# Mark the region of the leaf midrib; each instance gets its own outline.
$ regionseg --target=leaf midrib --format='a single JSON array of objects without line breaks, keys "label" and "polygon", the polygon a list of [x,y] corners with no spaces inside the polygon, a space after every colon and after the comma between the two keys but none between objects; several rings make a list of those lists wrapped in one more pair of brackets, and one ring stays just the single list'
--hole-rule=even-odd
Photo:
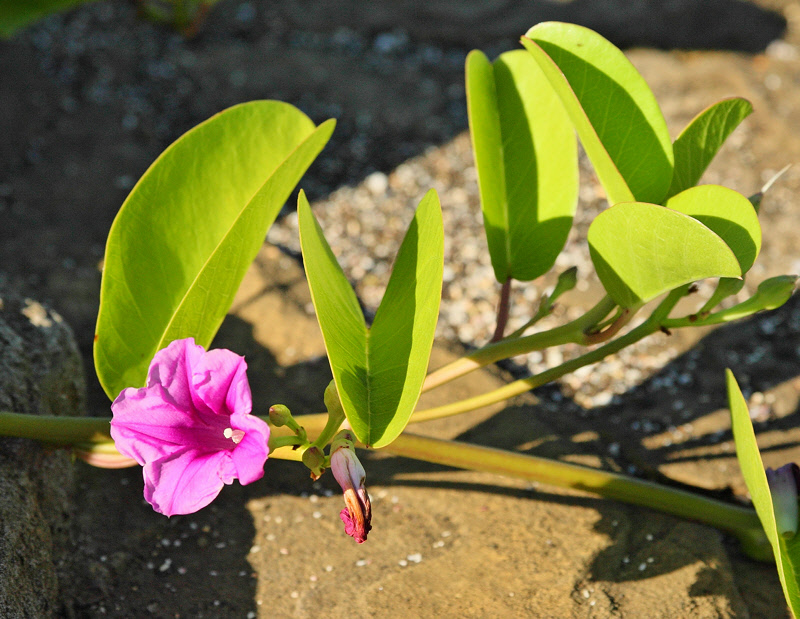
[{"label": "leaf midrib", "polygon": [[205,273],[210,263],[242,217],[252,204],[254,199],[264,187],[275,175],[282,167],[320,127],[315,127],[274,169],[272,172],[264,181],[253,193],[245,205],[233,219],[231,224],[217,243],[204,262],[202,267],[187,288],[178,304],[176,309],[163,331],[157,344],[156,351],[163,348],[165,337],[170,331],[177,317],[182,313],[182,309],[187,301],[190,294],[195,288],[198,282]]}]

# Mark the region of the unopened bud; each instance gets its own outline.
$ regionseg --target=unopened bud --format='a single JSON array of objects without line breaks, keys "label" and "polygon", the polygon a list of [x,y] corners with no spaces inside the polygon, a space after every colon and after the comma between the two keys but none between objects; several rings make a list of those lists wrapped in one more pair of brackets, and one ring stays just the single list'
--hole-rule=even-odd
[{"label": "unopened bud", "polygon": [[302,459],[303,464],[310,470],[312,479],[316,480],[324,473],[325,467],[325,458],[324,454],[320,448],[316,446],[311,446],[303,452]]},{"label": "unopened bud", "polygon": [[551,303],[553,302],[563,293],[573,289],[577,283],[577,277],[578,271],[577,267],[573,266],[563,272],[559,276],[553,291],[550,296]]},{"label": "unopened bud", "polygon": [[281,427],[287,424],[292,417],[288,408],[283,405],[277,404],[270,407],[269,412],[269,419],[271,424],[276,427]]},{"label": "unopened bud", "polygon": [[762,309],[767,310],[776,309],[786,303],[793,293],[798,277],[793,275],[783,275],[767,279],[758,286],[756,294],[753,298],[759,301]]},{"label": "unopened bud", "polygon": [[137,465],[137,461],[129,457],[120,454],[112,441],[111,443],[83,444],[73,446],[72,452],[74,456],[97,468],[115,469],[131,467]]},{"label": "unopened bud", "polygon": [[766,474],[772,499],[776,523],[779,534],[788,539],[794,537],[798,529],[798,488],[800,484],[800,469],[794,462],[780,467],[776,470],[766,468]]},{"label": "unopened bud", "polygon": [[371,529],[371,505],[368,493],[365,486],[366,473],[357,456],[351,440],[343,436],[344,431],[332,442],[330,461],[331,470],[343,491],[346,508],[340,512],[340,516],[345,526],[345,532],[356,540],[359,544],[365,542],[368,534]]},{"label": "unopened bud", "polygon": [[332,380],[325,389],[324,396],[324,403],[329,415],[335,418],[340,416],[343,420],[345,415],[335,382]]}]

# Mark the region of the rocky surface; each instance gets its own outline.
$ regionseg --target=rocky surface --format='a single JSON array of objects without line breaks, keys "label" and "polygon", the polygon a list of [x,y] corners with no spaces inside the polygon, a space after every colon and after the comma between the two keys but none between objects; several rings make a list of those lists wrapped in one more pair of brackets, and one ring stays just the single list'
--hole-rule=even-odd
[{"label": "rocky surface", "polygon": [[[46,20],[0,45],[0,257],[10,280],[49,302],[72,324],[89,370],[103,243],[113,216],[135,180],[166,145],[186,129],[230,104],[253,98],[282,98],[302,107],[315,121],[338,117],[335,138],[303,182],[335,251],[369,311],[376,307],[404,228],[427,188],[436,187],[445,208],[447,271],[435,366],[452,357],[452,346],[481,344],[491,332],[496,294],[483,237],[466,125],[462,63],[471,46],[480,46],[491,56],[516,45],[514,39],[532,25],[532,11],[597,27],[617,42],[663,47],[724,48],[720,52],[629,50],[628,55],[652,85],[674,136],[700,110],[726,95],[748,96],[757,110],[734,134],[704,178],[750,194],[784,164],[800,161],[800,3],[790,0],[641,3],[594,2],[374,2],[370,13],[353,18],[356,3],[254,2],[231,0],[215,7],[199,36],[191,41],[137,19],[130,5],[102,2]],[[383,615],[401,610],[410,616],[787,617],[773,567],[747,561],[732,542],[712,529],[593,497],[375,455],[366,463],[375,505],[375,529],[366,545],[357,546],[340,531],[341,498],[329,478],[314,486],[294,463],[270,462],[264,481],[225,489],[218,501],[194,516],[164,519],[142,502],[139,470],[99,471],[80,465],[73,591],[64,602],[75,616],[233,617]],[[428,433],[695,485],[735,500],[745,500],[724,408],[723,369],[732,366],[750,401],[769,465],[800,459],[798,423],[800,303],[792,301],[781,311],[712,332],[693,330],[658,336],[616,357],[515,402],[419,428]],[[296,252],[295,222],[288,208],[249,273],[216,342],[246,356],[257,406],[283,402],[297,412],[317,412],[329,372]],[[800,171],[795,165],[773,189],[761,208],[765,244],[748,286],[776,273],[799,272],[796,226]],[[591,218],[604,207],[602,192],[584,159],[577,224],[557,267],[577,266],[588,283],[565,297],[551,325],[587,308],[598,296],[583,240]],[[488,371],[432,393],[431,405],[490,390],[509,377]],[[553,280],[547,277],[515,290],[516,324]],[[540,371],[577,352],[570,347],[518,360],[514,371]],[[90,378],[90,410],[108,415],[108,400]]]},{"label": "rocky surface", "polygon": [[[68,452],[44,449],[25,439],[0,439],[0,595],[0,617],[48,617],[60,610],[65,599],[71,597],[70,581],[72,532],[70,522],[73,508],[71,498],[74,481],[74,472]],[[0,289],[0,410],[43,415],[85,415],[85,389],[82,364],[70,329],[58,314],[30,298],[23,298],[4,285]]]}]

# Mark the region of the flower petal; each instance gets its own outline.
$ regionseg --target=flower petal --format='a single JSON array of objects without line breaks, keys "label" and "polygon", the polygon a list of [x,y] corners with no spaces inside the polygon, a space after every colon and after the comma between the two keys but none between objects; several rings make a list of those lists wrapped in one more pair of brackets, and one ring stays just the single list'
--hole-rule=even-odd
[{"label": "flower petal", "polygon": [[193,360],[192,373],[192,394],[194,404],[198,411],[209,410],[216,414],[249,413],[252,406],[251,395],[246,373],[247,365],[244,358],[226,349],[215,349]]},{"label": "flower petal", "polygon": [[110,432],[119,452],[134,459],[141,465],[174,452],[184,446],[179,436],[174,433],[174,428],[190,423],[190,414],[177,408],[170,402],[166,402],[160,386],[139,389],[127,388],[119,395],[111,406],[113,413]]},{"label": "flower petal", "polygon": [[231,483],[233,479],[233,468],[228,452],[217,452],[202,454],[190,449],[185,449],[145,465],[143,471],[145,483],[144,496],[157,512],[168,516],[193,513],[210,504],[219,493],[225,483]]},{"label": "flower petal", "polygon": [[195,344],[193,337],[171,342],[166,348],[156,353],[150,365],[146,384],[148,388],[154,385],[161,385],[166,391],[177,407],[186,410],[190,409],[192,402],[190,390],[190,378],[191,374],[187,360],[187,356],[196,356],[198,349],[201,354],[205,352],[201,346]]},{"label": "flower petal", "polygon": [[261,478],[264,473],[264,465],[269,453],[268,441],[270,433],[269,426],[262,420],[252,415],[232,415],[231,420],[232,428],[244,431],[244,436],[231,453],[232,460],[235,466],[237,477],[242,485],[251,483]]}]

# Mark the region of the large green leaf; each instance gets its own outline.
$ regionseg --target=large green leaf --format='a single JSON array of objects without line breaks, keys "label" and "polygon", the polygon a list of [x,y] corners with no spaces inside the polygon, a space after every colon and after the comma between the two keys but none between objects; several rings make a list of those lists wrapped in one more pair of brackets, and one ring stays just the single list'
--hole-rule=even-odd
[{"label": "large green leaf", "polygon": [[728,368],[726,377],[733,432],[739,464],[753,503],[767,537],[772,545],[779,576],[787,602],[795,617],[800,617],[800,584],[797,579],[800,574],[800,536],[796,535],[790,539],[784,538],[778,531],[772,497],[759,451],[748,408],[732,372]]},{"label": "large green leaf", "polygon": [[746,197],[731,189],[715,185],[702,185],[690,188],[672,197],[665,203],[668,208],[684,213],[700,221],[724,240],[737,257],[743,274],[749,270],[758,255],[761,245],[761,229],[755,209]]},{"label": "large green leaf", "polygon": [[590,226],[588,236],[591,257],[598,275],[606,290],[615,302],[623,307],[634,307],[683,284],[710,277],[738,277],[742,274],[736,257],[720,236],[695,219],[666,207],[645,203],[633,202],[618,204],[597,216]]},{"label": "large green leaf", "polygon": [[421,202],[399,250],[387,288],[371,328],[367,329],[357,298],[335,258],[303,194],[297,203],[302,251],[312,298],[323,335],[333,375],[347,419],[359,440],[372,447],[382,447],[392,442],[406,426],[420,395],[431,351],[441,295],[444,244],[442,216],[437,194],[432,189]]},{"label": "large green leaf", "polygon": [[673,143],[674,159],[674,168],[672,181],[667,194],[668,198],[697,184],[705,170],[730,134],[753,110],[751,103],[743,98],[731,98],[720,101],[705,109],[692,120]]},{"label": "large green leaf", "polygon": [[577,203],[578,181],[577,146],[570,121],[551,86],[530,54],[522,50],[504,53],[492,64],[482,52],[475,50],[467,56],[466,71],[467,99],[471,135],[478,175],[484,221],[490,253],[496,277],[502,284],[508,278],[529,281],[547,272],[553,265],[567,239]]},{"label": "large green leaf", "polygon": [[611,203],[635,201],[658,203],[664,198],[673,176],[673,155],[671,142],[664,118],[652,92],[642,77],[620,50],[597,33],[580,26],[555,22],[545,22],[532,27],[522,39],[522,43],[534,57],[558,94],[570,117]]},{"label": "large green leaf", "polygon": [[113,399],[124,387],[144,385],[149,362],[156,352],[174,340],[191,336],[204,347],[209,345],[231,303],[246,270],[262,244],[267,230],[302,175],[324,146],[334,129],[334,120],[315,127],[310,119],[291,105],[274,101],[258,101],[238,105],[217,115],[184,134],[155,161],[132,190],[113,223],[107,242],[94,352],[97,374],[106,392]]}]

